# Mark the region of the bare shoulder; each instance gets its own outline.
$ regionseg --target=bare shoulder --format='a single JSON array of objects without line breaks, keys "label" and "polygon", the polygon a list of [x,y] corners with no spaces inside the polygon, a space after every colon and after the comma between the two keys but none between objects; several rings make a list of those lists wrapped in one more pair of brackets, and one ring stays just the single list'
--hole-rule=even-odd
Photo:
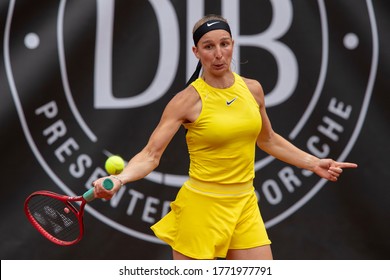
[{"label": "bare shoulder", "polygon": [[255,99],[261,107],[261,105],[264,105],[264,92],[260,82],[254,79],[250,79],[248,78],[242,77],[248,88],[253,95]]},{"label": "bare shoulder", "polygon": [[195,103],[200,99],[199,95],[193,86],[189,86],[187,87],[175,95],[171,101],[175,102],[176,103],[181,103],[181,105]]},{"label": "bare shoulder", "polygon": [[201,100],[199,95],[193,86],[189,86],[175,95],[168,104],[164,113],[176,115],[176,117],[180,119],[183,123],[187,122],[191,122],[195,120],[199,114],[201,109]]}]

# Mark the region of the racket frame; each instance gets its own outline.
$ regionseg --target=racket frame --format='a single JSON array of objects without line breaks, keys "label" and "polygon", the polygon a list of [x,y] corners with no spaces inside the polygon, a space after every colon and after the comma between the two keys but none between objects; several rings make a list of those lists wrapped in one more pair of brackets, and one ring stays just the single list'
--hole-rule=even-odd
[{"label": "racket frame", "polygon": [[[83,216],[86,203],[93,201],[95,198],[94,193],[94,189],[92,188],[80,196],[69,196],[63,195],[49,191],[45,190],[37,191],[33,193],[28,196],[24,203],[24,211],[27,217],[30,222],[36,229],[40,233],[46,238],[52,242],[58,245],[65,246],[73,245],[79,242],[82,238],[84,234],[84,227]],[[31,212],[28,205],[29,201],[36,196],[46,196],[63,202],[67,208],[75,214],[77,218],[79,230],[79,234],[77,238],[71,241],[66,241],[59,239],[55,237],[47,231],[40,225]],[[114,184],[110,178],[106,178],[103,182],[103,187],[110,191],[113,188]],[[73,203],[79,203],[77,202],[81,203],[77,209]]]},{"label": "racket frame", "polygon": [[[41,191],[37,191],[31,194],[26,200],[24,206],[24,211],[28,219],[33,226],[46,238],[52,242],[58,245],[65,246],[73,245],[79,242],[82,238],[84,233],[84,229],[83,216],[85,206],[87,202],[83,196],[77,196],[73,197],[59,194],[52,192],[43,190]],[[65,241],[57,238],[48,232],[40,225],[31,212],[28,206],[29,201],[36,196],[45,196],[64,202],[64,207],[66,207],[75,214],[78,222],[79,232],[79,236],[75,239],[71,241]],[[81,202],[78,210],[72,203]]]}]

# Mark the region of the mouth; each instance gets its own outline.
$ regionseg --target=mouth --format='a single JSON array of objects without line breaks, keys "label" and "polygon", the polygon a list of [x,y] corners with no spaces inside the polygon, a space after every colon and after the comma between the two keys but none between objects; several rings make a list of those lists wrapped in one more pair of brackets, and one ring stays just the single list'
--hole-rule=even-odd
[{"label": "mouth", "polygon": [[225,64],[223,63],[217,63],[219,64],[215,64],[212,66],[216,69],[220,69],[224,68]]}]

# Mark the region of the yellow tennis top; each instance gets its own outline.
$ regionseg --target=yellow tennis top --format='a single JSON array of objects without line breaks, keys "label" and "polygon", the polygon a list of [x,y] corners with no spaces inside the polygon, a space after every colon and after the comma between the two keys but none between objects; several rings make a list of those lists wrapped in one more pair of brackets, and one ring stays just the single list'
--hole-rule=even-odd
[{"label": "yellow tennis top", "polygon": [[187,130],[186,137],[190,160],[189,176],[202,181],[227,184],[248,182],[254,178],[254,167],[256,140],[261,130],[262,122],[258,104],[244,81],[238,74],[234,73],[235,81],[231,87],[224,89],[215,88],[207,84],[201,77],[192,83],[200,96],[202,103],[202,109],[200,114],[196,121],[192,123],[188,123],[184,125]]}]

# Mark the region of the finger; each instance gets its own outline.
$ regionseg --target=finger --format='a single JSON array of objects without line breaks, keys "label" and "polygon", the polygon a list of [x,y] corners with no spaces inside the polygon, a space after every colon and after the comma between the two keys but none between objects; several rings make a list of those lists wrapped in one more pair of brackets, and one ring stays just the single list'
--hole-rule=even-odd
[{"label": "finger", "polygon": [[336,176],[329,172],[329,176],[330,175],[327,179],[330,181],[335,182],[338,180],[338,176]]},{"label": "finger", "polygon": [[336,167],[343,168],[356,168],[359,166],[355,163],[343,162],[336,162],[335,165]]},{"label": "finger", "polygon": [[339,167],[331,167],[330,166],[329,171],[331,171],[336,174],[341,174],[343,171],[343,169]]},{"label": "finger", "polygon": [[97,187],[99,184],[101,180],[100,178],[98,179],[94,181],[93,181],[92,185],[95,187]]},{"label": "finger", "polygon": [[328,172],[331,176],[333,178],[338,178],[341,174],[342,173],[338,171],[328,170]]}]

